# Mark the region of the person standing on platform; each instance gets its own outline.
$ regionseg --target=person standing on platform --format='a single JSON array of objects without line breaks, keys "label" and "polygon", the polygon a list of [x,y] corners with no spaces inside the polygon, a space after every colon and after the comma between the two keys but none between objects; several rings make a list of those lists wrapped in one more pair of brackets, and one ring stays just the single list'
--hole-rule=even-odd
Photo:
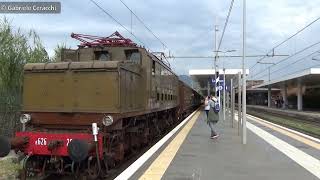
[{"label": "person standing on platform", "polygon": [[206,113],[206,117],[208,120],[208,115],[210,108],[209,102],[210,98],[210,96],[207,96],[205,100],[205,108],[204,109]]},{"label": "person standing on platform", "polygon": [[212,96],[212,97],[209,101],[210,111],[209,109],[208,115],[207,122],[209,126],[211,131],[211,135],[210,138],[213,139],[219,137],[219,135],[215,132],[214,128],[215,124],[219,121],[219,110],[220,110],[218,101],[216,97]]}]

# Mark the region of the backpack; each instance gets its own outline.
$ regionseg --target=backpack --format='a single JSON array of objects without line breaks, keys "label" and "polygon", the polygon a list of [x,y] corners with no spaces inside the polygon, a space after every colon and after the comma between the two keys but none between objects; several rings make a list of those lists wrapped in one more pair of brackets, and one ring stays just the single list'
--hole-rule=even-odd
[{"label": "backpack", "polygon": [[208,103],[211,104],[210,107],[210,109],[208,115],[207,121],[210,122],[218,122],[219,120],[219,113],[218,113],[220,110],[219,104],[214,102],[215,103]]},{"label": "backpack", "polygon": [[213,109],[215,113],[218,113],[220,111],[220,107],[218,102],[217,104],[215,101]]},{"label": "backpack", "polygon": [[205,100],[205,106],[209,105],[208,104],[208,100]]}]

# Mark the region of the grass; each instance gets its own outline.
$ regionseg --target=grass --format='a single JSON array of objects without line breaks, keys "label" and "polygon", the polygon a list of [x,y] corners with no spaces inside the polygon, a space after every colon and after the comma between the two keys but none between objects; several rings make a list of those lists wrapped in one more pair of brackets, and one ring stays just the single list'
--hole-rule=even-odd
[{"label": "grass", "polygon": [[0,179],[18,179],[19,172],[22,168],[20,164],[13,162],[12,159],[2,159],[4,160],[0,160]]},{"label": "grass", "polygon": [[282,116],[264,113],[260,113],[255,111],[248,111],[248,114],[250,114],[268,121],[288,127],[296,130],[302,132],[306,133],[313,136],[320,137],[320,127],[314,124],[302,122],[301,120],[290,117],[284,117]]}]

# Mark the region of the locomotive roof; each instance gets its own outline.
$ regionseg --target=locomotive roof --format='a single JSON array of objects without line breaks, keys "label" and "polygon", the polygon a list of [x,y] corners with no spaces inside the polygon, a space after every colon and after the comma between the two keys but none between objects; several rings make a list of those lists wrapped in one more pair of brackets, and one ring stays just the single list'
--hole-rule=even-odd
[{"label": "locomotive roof", "polygon": [[98,69],[113,68],[117,68],[119,61],[87,61],[83,62],[64,62],[44,63],[29,63],[24,66],[24,70],[28,71],[37,70],[57,70],[76,69]]},{"label": "locomotive roof", "polygon": [[129,38],[125,38],[117,31],[114,32],[114,33],[109,36],[105,37],[81,34],[71,33],[71,37],[80,41],[81,41],[80,45],[78,45],[79,49],[83,48],[100,47],[128,47],[128,48],[132,47],[144,49],[148,52],[150,56],[153,60],[157,59],[157,61],[161,63],[169,69],[171,70],[171,68],[169,62],[165,62],[162,57],[166,57],[161,55],[164,53],[160,53],[161,57],[162,58],[157,57],[155,54],[151,53],[148,51],[143,47],[139,46],[130,39]]}]

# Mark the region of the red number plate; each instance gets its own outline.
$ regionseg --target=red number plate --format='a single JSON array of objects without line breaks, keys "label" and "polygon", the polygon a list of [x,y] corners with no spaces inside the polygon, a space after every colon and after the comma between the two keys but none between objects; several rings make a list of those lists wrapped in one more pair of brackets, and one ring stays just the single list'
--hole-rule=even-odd
[{"label": "red number plate", "polygon": [[[17,132],[16,135],[17,137],[25,136],[29,137],[29,142],[23,151],[27,154],[38,155],[53,155],[64,156],[68,156],[67,147],[70,142],[74,139],[78,139],[82,140],[93,141],[93,136],[92,134],[82,133],[76,133],[56,134],[52,133],[36,132]],[[63,145],[58,147],[52,151],[48,151],[48,145],[50,142],[55,140],[63,141]],[[99,145],[100,157],[102,154],[102,136],[98,134],[98,139]]]}]

